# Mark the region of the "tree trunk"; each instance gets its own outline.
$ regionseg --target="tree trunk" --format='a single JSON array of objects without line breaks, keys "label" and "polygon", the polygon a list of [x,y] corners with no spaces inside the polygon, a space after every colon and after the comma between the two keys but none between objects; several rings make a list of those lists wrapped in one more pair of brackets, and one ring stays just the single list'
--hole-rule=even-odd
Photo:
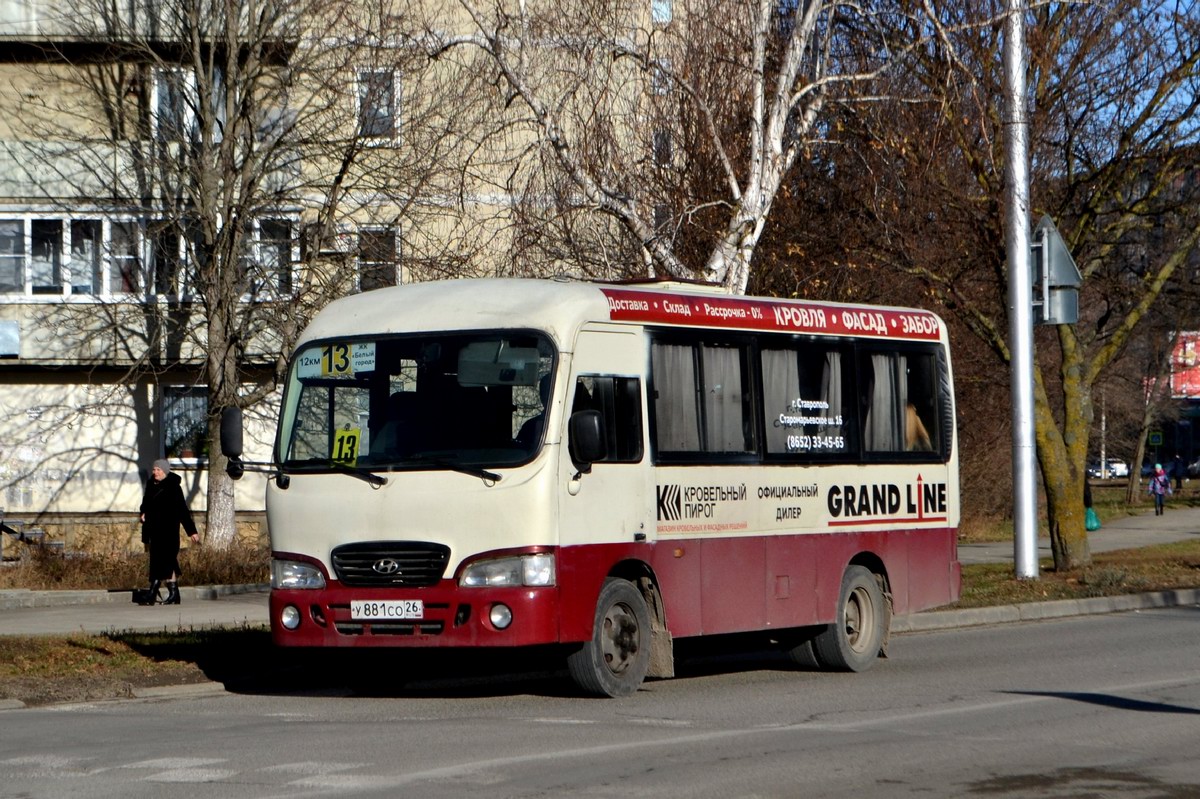
[{"label": "tree trunk", "polygon": [[219,453],[219,431],[213,429],[219,427],[219,422],[210,421],[211,446],[208,468],[207,483],[206,544],[218,549],[227,549],[236,539],[236,525],[234,491],[234,482],[226,472],[227,457]]},{"label": "tree trunk", "polygon": [[[231,318],[232,300],[210,309],[208,324],[208,356],[206,362],[206,373],[208,385],[208,429],[209,443],[207,525],[207,541],[211,546],[221,549],[229,548],[236,536],[234,482],[225,469],[229,460],[220,448],[220,420],[224,409],[237,405],[239,380],[236,355],[237,333]],[[235,295],[227,283],[219,286],[227,298]],[[218,279],[230,277],[218,271],[214,274]]]},{"label": "tree trunk", "polygon": [[1083,503],[1087,453],[1093,414],[1090,388],[1084,375],[1084,353],[1077,345],[1070,329],[1059,329],[1062,358],[1062,417],[1061,428],[1052,411],[1040,370],[1035,370],[1035,409],[1037,452],[1046,498],[1048,528],[1055,570],[1059,572],[1076,570],[1091,564],[1090,544],[1087,537],[1085,508]]},{"label": "tree trunk", "polygon": [[1055,475],[1048,474],[1043,465],[1043,481],[1046,488],[1048,525],[1055,570],[1060,572],[1078,569],[1091,564],[1090,543],[1087,536],[1085,510],[1083,504],[1084,472],[1070,466],[1061,470]]}]

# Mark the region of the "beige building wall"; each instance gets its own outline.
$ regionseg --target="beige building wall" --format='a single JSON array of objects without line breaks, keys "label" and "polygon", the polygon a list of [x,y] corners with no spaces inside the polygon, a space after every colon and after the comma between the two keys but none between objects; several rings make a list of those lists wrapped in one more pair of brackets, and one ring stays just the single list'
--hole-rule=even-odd
[{"label": "beige building wall", "polygon": [[[116,198],[139,195],[131,149],[147,143],[131,139],[106,144],[101,133],[109,112],[81,91],[81,73],[67,64],[29,61],[27,47],[68,31],[72,4],[49,0],[0,1],[0,105],[16,111],[0,117],[0,505],[9,513],[69,532],[109,524],[118,538],[125,525],[102,520],[136,511],[149,462],[165,452],[164,402],[201,384],[200,367],[206,352],[202,319],[182,282],[167,297],[149,290],[154,187],[150,185],[149,212]],[[319,94],[339,97],[307,133],[329,146],[304,150],[298,169],[307,189],[293,193],[271,218],[255,221],[257,255],[286,262],[287,279],[275,295],[307,313],[333,297],[367,288],[366,277],[382,266],[384,283],[490,275],[553,275],[570,271],[553,259],[553,249],[530,248],[528,227],[552,214],[557,184],[535,120],[501,91],[494,75],[466,50],[447,54],[429,70],[415,69],[414,52],[382,40],[378,49],[349,58],[331,45],[326,78],[297,88],[290,99],[298,105]],[[632,61],[611,63],[607,87],[595,94],[575,92],[588,76],[567,74],[547,41],[541,78],[562,88],[561,121],[574,134],[586,128],[589,105],[626,122],[622,128],[581,137],[595,159],[612,158],[615,172],[646,161],[655,136],[645,77]],[[364,142],[319,251],[306,250],[305,237],[329,201],[319,188],[332,179],[362,117],[363,82],[391,74],[394,94],[381,110],[394,126]],[[278,392],[246,416],[247,461],[269,461]],[[171,453],[198,516],[206,507],[203,457]],[[135,119],[152,71],[129,68],[116,107]],[[279,330],[268,323],[247,336],[247,351],[263,373],[278,347]],[[236,486],[236,508],[253,514],[262,511],[266,477],[250,471]],[[459,6],[438,1],[424,9],[434,29],[450,30],[466,22]],[[631,36],[649,30],[650,3],[609,10],[632,20]],[[572,232],[603,244],[613,240],[610,220],[596,219]],[[588,276],[619,277],[628,267],[624,252],[612,251],[607,273]],[[264,220],[287,224],[289,242],[277,247]],[[48,255],[37,248],[57,224],[60,252]],[[150,359],[169,364],[130,381],[127,374]],[[21,286],[2,285],[17,258],[25,277]],[[130,286],[128,269],[138,269],[139,286]],[[373,263],[390,246],[392,259]],[[374,24],[366,11],[356,24]]]}]

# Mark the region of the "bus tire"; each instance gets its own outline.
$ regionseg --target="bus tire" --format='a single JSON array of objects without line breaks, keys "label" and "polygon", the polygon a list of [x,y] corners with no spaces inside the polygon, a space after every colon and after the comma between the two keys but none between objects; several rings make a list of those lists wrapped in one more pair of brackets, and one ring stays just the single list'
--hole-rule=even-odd
[{"label": "bus tire", "polygon": [[636,692],[644,680],[650,663],[650,642],[651,628],[649,612],[644,598],[632,583],[624,579],[608,578],[603,585],[597,603],[592,639],[567,658],[569,675],[581,689],[590,694],[615,698],[630,695]]},{"label": "bus tire", "polygon": [[860,672],[870,668],[879,655],[885,639],[888,615],[882,590],[876,576],[863,566],[851,565],[843,575],[837,609],[837,619],[814,638],[813,645],[817,660],[828,670]]}]

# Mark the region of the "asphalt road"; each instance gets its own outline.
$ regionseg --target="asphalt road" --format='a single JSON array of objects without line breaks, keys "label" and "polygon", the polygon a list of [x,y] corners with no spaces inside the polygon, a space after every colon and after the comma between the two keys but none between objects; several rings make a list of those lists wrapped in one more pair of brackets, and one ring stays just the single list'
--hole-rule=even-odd
[{"label": "asphalt road", "polygon": [[897,636],[889,659],[858,675],[795,671],[771,653],[751,650],[695,656],[681,664],[679,679],[652,683],[623,701],[577,699],[563,674],[478,681],[429,677],[407,689],[380,687],[374,696],[356,696],[326,680],[309,693],[230,693],[210,691],[167,698],[0,711],[0,798],[183,797],[429,797],[690,797],[718,799],[812,797],[1191,797],[1200,795],[1194,736],[1200,713],[1199,609],[1190,607]]}]

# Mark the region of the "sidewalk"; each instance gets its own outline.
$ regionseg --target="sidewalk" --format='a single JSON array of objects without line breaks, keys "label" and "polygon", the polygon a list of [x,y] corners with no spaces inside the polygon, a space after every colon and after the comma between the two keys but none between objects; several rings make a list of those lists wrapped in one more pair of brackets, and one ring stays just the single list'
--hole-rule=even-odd
[{"label": "sidewalk", "polygon": [[[1200,508],[1185,508],[1173,509],[1169,507],[1163,516],[1156,516],[1150,511],[1142,515],[1125,517],[1106,522],[1101,529],[1088,534],[1092,553],[1169,543],[1200,537]],[[1009,541],[988,543],[960,543],[958,549],[959,561],[963,564],[1014,562],[1014,544]],[[1039,559],[1052,557],[1049,538],[1039,538],[1037,555]]]},{"label": "sidewalk", "polygon": [[[75,632],[148,631],[268,624],[267,586],[209,586],[205,587],[181,587],[182,605],[143,607],[132,604],[129,592],[81,591],[0,591],[0,635],[66,634]],[[893,618],[892,632],[938,629],[1032,619],[1200,603],[1200,590],[1038,603],[1016,606],[928,612]],[[1152,513],[1113,520],[1088,536],[1093,553],[1158,544],[1200,537],[1200,508],[1169,509],[1161,518]],[[1014,562],[1013,543],[959,544],[959,561],[964,564]],[[1038,541],[1038,558],[1051,558],[1049,539]]]},{"label": "sidewalk", "polygon": [[268,624],[267,585],[231,586],[180,587],[181,605],[142,606],[132,604],[131,592],[83,591],[46,591],[0,590],[0,635],[68,634],[77,632],[100,633],[111,631],[154,631]]}]

